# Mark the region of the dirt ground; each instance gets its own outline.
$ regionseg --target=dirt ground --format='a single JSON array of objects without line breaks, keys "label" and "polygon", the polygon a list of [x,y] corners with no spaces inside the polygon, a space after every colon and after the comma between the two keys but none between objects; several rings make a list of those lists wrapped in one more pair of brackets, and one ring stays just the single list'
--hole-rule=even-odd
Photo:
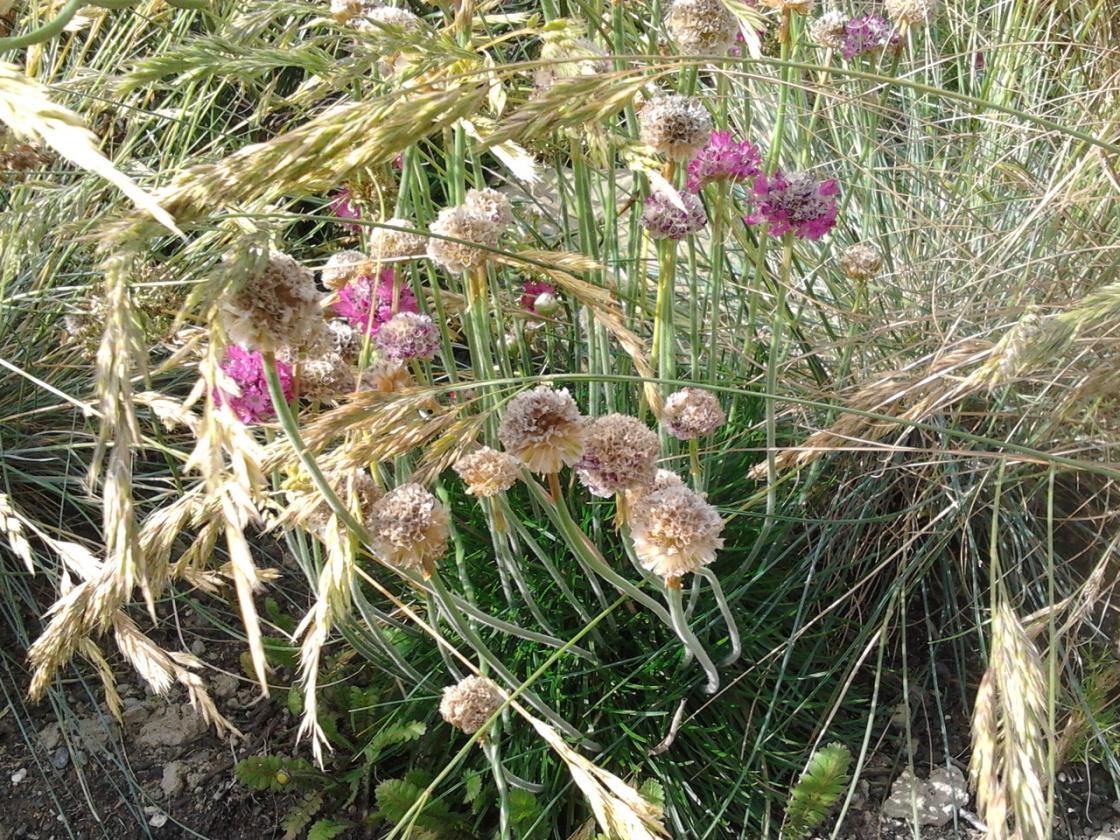
[{"label": "dirt ground", "polygon": [[[0,712],[0,840],[113,840],[191,838],[219,840],[278,840],[283,834],[278,825],[291,803],[283,794],[252,792],[233,778],[233,764],[243,757],[266,752],[291,753],[295,721],[281,702],[260,699],[259,690],[242,675],[239,663],[241,645],[197,623],[178,639],[209,665],[206,681],[216,705],[246,737],[219,738],[191,708],[184,692],[165,700],[151,695],[136,676],[127,673],[119,686],[124,706],[123,725],[118,725],[105,713],[98,684],[74,679],[62,686],[51,701],[24,707],[21,686],[0,685],[7,703]],[[869,755],[835,840],[977,840],[973,801],[969,795],[956,821],[915,831],[907,821],[885,815],[882,807],[907,760],[898,753],[904,737],[890,732]],[[1059,777],[1056,837],[1060,840],[1120,840],[1120,796],[1104,768],[1088,764],[1064,768]],[[924,711],[929,705],[921,696],[912,698],[911,745],[916,776],[925,778],[947,749],[964,772],[968,746],[968,715],[943,703],[948,725],[948,744],[936,751],[929,744],[938,739]],[[814,840],[832,839],[837,821],[835,817],[817,832]],[[65,730],[57,722],[60,716],[71,722]],[[69,714],[55,714],[64,701]],[[0,640],[11,651],[11,640]]]},{"label": "dirt ground", "polygon": [[[122,726],[109,717],[100,701],[100,685],[74,679],[51,699],[31,707],[11,691],[6,694],[11,705],[0,716],[0,840],[130,840],[134,838],[220,838],[224,840],[269,840],[282,834],[276,826],[286,807],[281,795],[250,791],[233,778],[233,763],[247,755],[290,747],[292,721],[287,710],[266,699],[238,672],[239,649],[235,642],[194,639],[194,654],[224,670],[209,670],[206,677],[210,692],[219,709],[246,735],[245,739],[219,738],[190,706],[184,691],[165,699],[151,695],[131,673],[118,686],[124,705]],[[65,703],[70,713],[56,716],[55,706]],[[60,716],[72,722],[64,729],[58,723]]]}]

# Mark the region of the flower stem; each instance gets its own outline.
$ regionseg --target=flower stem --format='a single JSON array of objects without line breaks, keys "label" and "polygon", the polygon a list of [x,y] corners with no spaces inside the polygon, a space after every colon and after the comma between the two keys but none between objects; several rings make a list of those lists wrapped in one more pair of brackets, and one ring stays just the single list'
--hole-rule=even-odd
[{"label": "flower stem", "polygon": [[718,690],[720,683],[719,675],[713,662],[695,635],[689,627],[684,612],[681,588],[678,580],[676,585],[667,586],[667,595],[673,627],[681,641],[685,646],[696,658],[707,676],[706,693],[711,694]]},{"label": "flower stem", "polygon": [[727,627],[731,649],[727,657],[720,661],[720,666],[725,667],[731,665],[741,657],[741,643],[740,636],[733,613],[723,591],[717,575],[710,569],[705,567],[698,570],[698,574],[702,575],[708,582],[711,587],[718,606]]}]

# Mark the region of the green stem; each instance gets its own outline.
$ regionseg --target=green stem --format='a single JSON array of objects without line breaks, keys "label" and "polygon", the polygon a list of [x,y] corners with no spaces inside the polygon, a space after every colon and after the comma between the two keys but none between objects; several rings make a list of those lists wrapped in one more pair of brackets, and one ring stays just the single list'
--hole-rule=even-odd
[{"label": "green stem", "polygon": [[667,586],[667,599],[669,604],[673,627],[681,641],[685,646],[696,658],[707,676],[706,693],[712,694],[719,689],[720,681],[717,669],[698,639],[688,626],[683,607],[682,591],[679,586]]},{"label": "green stem", "polygon": [[716,601],[727,627],[731,649],[728,655],[719,664],[723,667],[733,664],[741,657],[741,639],[733,613],[717,576],[711,569],[705,567],[698,570],[698,574],[704,577],[711,587]]},{"label": "green stem", "polygon": [[502,840],[510,840],[510,806],[508,792],[507,781],[502,767],[498,745],[495,740],[484,740],[482,744],[483,750],[490,764],[498,796],[499,812],[499,830],[498,837]]},{"label": "green stem", "polygon": [[541,502],[558,528],[563,531],[569,544],[593,571],[602,577],[619,591],[651,610],[668,626],[673,627],[671,618],[662,606],[654,599],[639,589],[631,582],[616,572],[598,555],[598,551],[571,517],[562,496],[554,501],[545,489],[534,480],[530,479],[527,483],[531,491]]},{"label": "green stem", "polygon": [[[766,390],[769,395],[777,395],[777,377],[781,359],[782,335],[785,318],[785,301],[792,260],[793,234],[787,232],[784,236],[782,265],[776,292],[776,299],[771,326],[771,339],[767,361]],[[767,533],[772,526],[777,501],[776,468],[776,399],[768,399],[765,408],[765,426],[767,457],[767,482],[766,518],[763,528],[763,534]]]},{"label": "green stem", "polygon": [[[512,688],[521,683],[465,621],[461,621],[454,611],[445,609],[443,613],[453,628],[472,648],[479,657]],[[563,719],[534,693],[526,690],[522,695],[527,703],[569,737],[581,740],[587,739],[579,730]],[[452,601],[451,593],[442,582],[438,574],[433,574],[428,580],[439,599],[445,605]],[[561,649],[573,653],[576,649],[574,644],[562,645]]]},{"label": "green stem", "polygon": [[62,33],[67,25],[81,7],[90,4],[84,0],[70,0],[66,4],[53,19],[36,29],[22,35],[5,38],[0,38],[0,52],[22,48],[41,43]]}]

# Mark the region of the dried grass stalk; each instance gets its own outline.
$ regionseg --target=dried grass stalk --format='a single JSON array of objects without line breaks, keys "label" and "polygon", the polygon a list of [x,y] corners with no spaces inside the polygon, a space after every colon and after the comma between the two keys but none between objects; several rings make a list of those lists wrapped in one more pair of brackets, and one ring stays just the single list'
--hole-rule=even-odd
[{"label": "dried grass stalk", "polygon": [[34,567],[30,545],[24,533],[23,519],[13,507],[7,494],[0,493],[0,529],[7,538],[9,548],[15,556],[23,561],[29,573],[34,574]]},{"label": "dried grass stalk", "polygon": [[[1027,840],[1045,840],[1049,835],[1046,791],[1048,726],[1046,685],[1040,654],[1009,605],[1000,601],[995,608],[992,620],[992,643],[989,667],[981,681],[973,714],[973,754],[970,766],[970,779],[977,796],[978,811],[985,820],[990,840],[1002,840],[1010,836]],[[1014,831],[1008,835],[1008,816],[1013,817]]]},{"label": "dried grass stalk", "polygon": [[0,62],[0,119],[21,139],[39,139],[62,157],[78,166],[107,180],[128,196],[138,207],[174,233],[182,235],[171,215],[160,206],[159,202],[116,168],[97,148],[96,138],[85,126],[81,118],[70,110],[50,100],[47,89],[25,75],[13,64]]}]

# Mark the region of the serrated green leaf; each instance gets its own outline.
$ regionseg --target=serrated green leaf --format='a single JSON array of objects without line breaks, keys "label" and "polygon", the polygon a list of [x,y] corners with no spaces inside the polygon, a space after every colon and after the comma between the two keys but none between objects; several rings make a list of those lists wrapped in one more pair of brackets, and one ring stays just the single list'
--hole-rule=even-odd
[{"label": "serrated green leaf", "polygon": [[470,772],[465,775],[464,780],[464,794],[463,803],[469,804],[475,801],[482,791],[482,774],[475,772]]},{"label": "serrated green leaf", "polygon": [[382,782],[375,788],[375,797],[380,813],[393,824],[397,825],[403,820],[405,815],[421,795],[422,788],[403,779],[390,779]]},{"label": "serrated green leaf", "polygon": [[340,835],[351,828],[356,827],[354,823],[347,821],[339,821],[327,819],[320,819],[311,828],[307,836],[307,840],[330,840]]},{"label": "serrated green leaf", "polygon": [[372,762],[376,760],[384,749],[389,746],[419,739],[426,733],[427,727],[423,721],[410,721],[403,724],[393,724],[375,734],[363,750],[366,760]]},{"label": "serrated green leaf", "polygon": [[304,706],[303,698],[303,694],[298,686],[294,685],[289,689],[286,700],[287,709],[293,716],[298,717],[302,714]]},{"label": "serrated green leaf", "polygon": [[805,770],[791,791],[786,813],[785,825],[781,834],[782,840],[800,840],[823,821],[843,792],[848,781],[848,770],[851,758],[849,750],[841,744],[831,744],[820,749],[811,757]]},{"label": "serrated green leaf", "polygon": [[520,837],[526,838],[541,814],[541,806],[536,797],[530,792],[516,788],[511,788],[508,793],[510,825]]},{"label": "serrated green leaf", "polygon": [[278,791],[289,789],[294,784],[298,784],[298,775],[312,770],[310,763],[303,759],[269,755],[250,756],[238,762],[235,766],[235,774],[240,782],[253,789]]},{"label": "serrated green leaf", "polygon": [[638,789],[638,793],[645,799],[661,808],[665,807],[666,802],[664,788],[660,781],[656,779],[651,778],[642,781]]},{"label": "serrated green leaf", "polygon": [[305,797],[301,802],[291,809],[281,822],[281,826],[284,830],[283,840],[295,840],[306,827],[313,817],[322,809],[324,797],[322,792],[313,792]]}]

